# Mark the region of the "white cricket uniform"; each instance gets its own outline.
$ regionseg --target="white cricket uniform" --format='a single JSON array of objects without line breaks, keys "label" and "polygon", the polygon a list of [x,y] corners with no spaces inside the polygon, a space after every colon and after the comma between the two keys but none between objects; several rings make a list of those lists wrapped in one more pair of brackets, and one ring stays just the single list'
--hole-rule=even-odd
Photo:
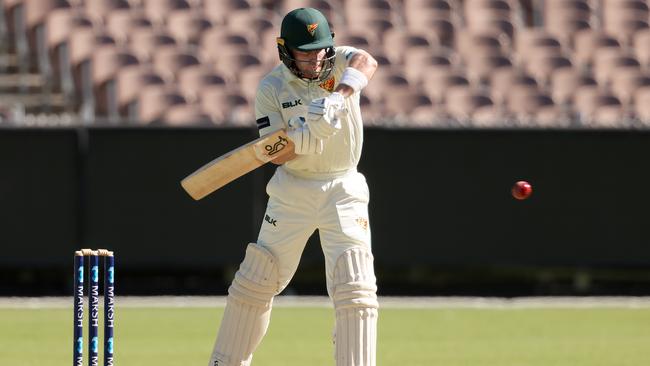
[{"label": "white cricket uniform", "polygon": [[[363,134],[358,92],[345,100],[348,115],[341,118],[342,130],[324,142],[323,154],[317,155],[302,155],[278,168],[266,187],[269,199],[257,242],[248,244],[245,257],[231,285],[218,336],[208,366],[250,366],[254,352],[264,336],[269,324],[273,298],[287,286],[295,272],[307,240],[318,228],[326,263],[327,289],[335,307],[335,357],[337,366],[375,366],[377,310],[376,285],[370,243],[370,229],[368,219],[368,189],[364,176],[356,171],[362,148]],[[261,136],[287,126],[287,121],[296,116],[306,117],[310,100],[329,95],[340,79],[350,59],[356,50],[350,47],[337,47],[335,65],[328,81],[321,83],[309,83],[296,77],[282,64],[270,72],[260,83],[255,106],[257,121]]]},{"label": "white cricket uniform", "polygon": [[[370,249],[371,241],[368,213],[369,195],[365,177],[356,170],[361,154],[363,139],[363,127],[359,102],[361,93],[357,92],[344,100],[348,113],[341,118],[342,129],[335,135],[324,141],[323,154],[301,155],[279,167],[267,186],[269,200],[257,243],[272,252],[278,260],[281,289],[287,285],[294,274],[307,240],[314,231],[318,228],[326,263],[327,286],[331,296],[333,271],[335,262],[344,251],[356,246],[362,246]],[[283,64],[276,67],[261,80],[256,97],[255,110],[260,136],[288,127],[286,122],[297,116],[306,117],[310,100],[329,95],[336,86],[356,49],[352,47],[340,46],[336,49],[336,60],[328,80],[322,83],[305,81],[297,77]]]}]

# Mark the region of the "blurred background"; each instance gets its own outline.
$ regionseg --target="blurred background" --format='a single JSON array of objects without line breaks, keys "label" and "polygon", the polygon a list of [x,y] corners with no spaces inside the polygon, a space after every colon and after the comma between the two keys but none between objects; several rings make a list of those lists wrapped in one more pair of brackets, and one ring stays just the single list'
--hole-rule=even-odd
[{"label": "blurred background", "polygon": [[[650,12],[646,0],[310,0],[0,0],[0,295],[66,295],[72,292],[72,253],[79,248],[107,248],[116,251],[118,294],[224,294],[249,242],[256,239],[266,204],[265,185],[274,168],[269,166],[250,174],[196,203],[181,190],[179,180],[208,161],[256,137],[253,106],[258,81],[279,62],[275,42],[283,15],[298,6],[318,7],[330,20],[337,44],[364,48],[376,57],[381,66],[361,97],[367,138],[359,170],[366,175],[371,189],[370,220],[380,295],[467,295],[490,296],[568,295],[650,295],[650,170]],[[285,294],[325,295],[324,265],[316,234],[309,240],[298,273]],[[530,200],[518,201],[510,196],[510,187],[521,178],[530,181],[534,191]]]}]

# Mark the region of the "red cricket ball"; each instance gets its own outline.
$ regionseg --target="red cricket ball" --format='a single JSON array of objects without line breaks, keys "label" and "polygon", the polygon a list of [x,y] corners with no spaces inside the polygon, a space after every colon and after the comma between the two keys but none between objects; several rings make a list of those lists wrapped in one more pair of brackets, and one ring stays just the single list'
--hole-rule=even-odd
[{"label": "red cricket ball", "polygon": [[517,181],[512,188],[512,193],[513,197],[519,200],[524,200],[528,198],[532,193],[532,187],[528,182],[524,181]]}]

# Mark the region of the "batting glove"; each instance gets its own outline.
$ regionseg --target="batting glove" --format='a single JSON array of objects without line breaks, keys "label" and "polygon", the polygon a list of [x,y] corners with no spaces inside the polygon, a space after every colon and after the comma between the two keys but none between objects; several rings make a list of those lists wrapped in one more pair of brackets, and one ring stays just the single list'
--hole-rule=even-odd
[{"label": "batting glove", "polygon": [[323,151],[323,141],[312,134],[308,126],[306,125],[304,117],[293,117],[288,122],[287,137],[293,141],[295,146],[294,150],[296,154],[300,155],[317,154],[321,154]]},{"label": "batting glove", "polygon": [[308,109],[307,122],[312,133],[318,138],[323,139],[327,139],[335,135],[341,128],[340,116],[344,110],[344,98],[342,94],[335,92],[326,97],[314,99],[310,104]]}]

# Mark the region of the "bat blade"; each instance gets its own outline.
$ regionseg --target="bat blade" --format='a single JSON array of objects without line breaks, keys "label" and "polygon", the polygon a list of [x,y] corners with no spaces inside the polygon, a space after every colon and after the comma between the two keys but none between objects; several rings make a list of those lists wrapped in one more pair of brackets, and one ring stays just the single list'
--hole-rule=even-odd
[{"label": "bat blade", "polygon": [[223,155],[206,164],[182,180],[181,185],[186,192],[195,200],[199,200],[229,183],[266,163],[293,151],[293,146],[283,129],[275,132],[261,137]]}]

